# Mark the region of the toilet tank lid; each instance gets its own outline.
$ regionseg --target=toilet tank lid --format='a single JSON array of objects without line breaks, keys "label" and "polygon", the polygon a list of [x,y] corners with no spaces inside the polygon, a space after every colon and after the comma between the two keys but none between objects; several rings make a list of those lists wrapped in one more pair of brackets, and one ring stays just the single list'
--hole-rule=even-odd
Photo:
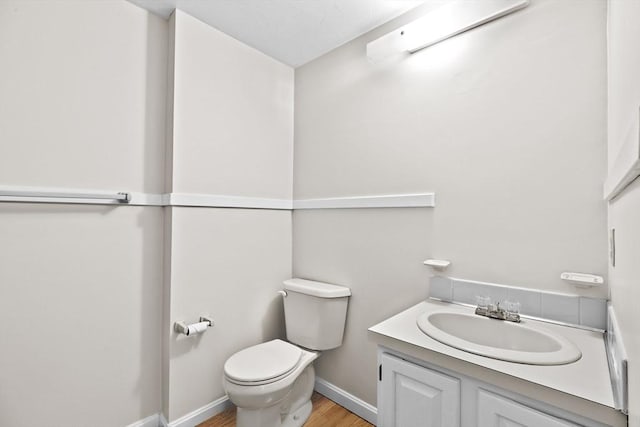
[{"label": "toilet tank lid", "polygon": [[347,297],[351,295],[350,289],[346,287],[327,283],[320,282],[297,278],[284,280],[284,286],[285,290],[291,291],[322,298],[332,298]]}]

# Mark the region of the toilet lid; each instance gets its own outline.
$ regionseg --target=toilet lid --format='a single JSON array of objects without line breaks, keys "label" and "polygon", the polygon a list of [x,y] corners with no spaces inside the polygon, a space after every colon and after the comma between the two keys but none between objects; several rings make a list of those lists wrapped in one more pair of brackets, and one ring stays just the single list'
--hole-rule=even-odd
[{"label": "toilet lid", "polygon": [[281,340],[273,340],[268,342],[253,346],[240,351],[231,356],[226,362],[224,366],[225,375],[230,379],[239,382],[247,383],[260,382],[282,376],[293,370],[298,364],[302,355],[302,351],[297,347],[291,344]]}]

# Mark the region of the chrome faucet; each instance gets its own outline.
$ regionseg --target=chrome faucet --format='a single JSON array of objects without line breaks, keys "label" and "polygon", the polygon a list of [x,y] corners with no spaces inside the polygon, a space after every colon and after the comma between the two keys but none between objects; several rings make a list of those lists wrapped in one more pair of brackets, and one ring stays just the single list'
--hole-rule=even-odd
[{"label": "chrome faucet", "polygon": [[509,321],[518,323],[521,321],[519,313],[519,308],[520,304],[518,302],[504,301],[504,305],[508,308],[505,309],[500,306],[500,301],[492,305],[490,298],[478,296],[477,298],[478,304],[475,310],[475,314],[495,319]]}]

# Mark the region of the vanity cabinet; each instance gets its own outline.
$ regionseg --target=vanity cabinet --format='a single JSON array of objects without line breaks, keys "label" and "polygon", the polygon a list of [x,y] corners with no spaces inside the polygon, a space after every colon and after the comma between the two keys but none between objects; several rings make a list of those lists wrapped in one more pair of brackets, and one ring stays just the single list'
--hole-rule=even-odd
[{"label": "vanity cabinet", "polygon": [[379,400],[378,417],[378,425],[388,427],[460,427],[460,380],[384,353],[382,356],[381,373],[382,380],[379,385],[383,399]]},{"label": "vanity cabinet", "polygon": [[485,390],[479,389],[477,395],[478,400],[477,415],[477,427],[518,427],[522,426],[549,427],[578,427],[578,425],[552,416]]},{"label": "vanity cabinet", "polygon": [[472,378],[433,366],[425,362],[417,361],[382,348],[379,352],[378,412],[378,427],[577,427],[581,426],[598,427],[603,425],[562,410],[518,396]]}]

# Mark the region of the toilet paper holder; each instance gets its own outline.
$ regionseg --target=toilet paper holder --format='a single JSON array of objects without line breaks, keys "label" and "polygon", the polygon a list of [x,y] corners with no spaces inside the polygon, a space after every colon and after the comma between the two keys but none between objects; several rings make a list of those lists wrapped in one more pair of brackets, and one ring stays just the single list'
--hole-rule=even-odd
[{"label": "toilet paper holder", "polygon": [[[204,332],[207,328],[212,327],[214,323],[213,319],[209,316],[200,316],[198,323],[191,324],[187,324],[183,321],[175,322],[174,327],[175,332],[189,336],[199,333]],[[205,324],[206,328],[200,331],[193,332],[193,330],[197,326],[201,324]]]}]

